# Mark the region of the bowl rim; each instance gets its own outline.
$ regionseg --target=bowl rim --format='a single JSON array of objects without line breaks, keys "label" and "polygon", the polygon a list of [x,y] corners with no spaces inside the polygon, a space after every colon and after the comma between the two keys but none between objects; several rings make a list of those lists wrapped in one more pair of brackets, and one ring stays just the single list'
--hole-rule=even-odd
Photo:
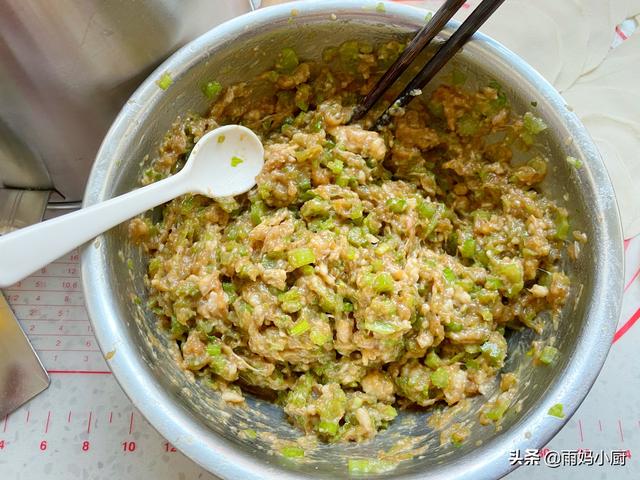
[{"label": "bowl rim", "polygon": [[[579,175],[598,187],[594,197],[603,235],[603,243],[595,260],[599,276],[594,282],[595,297],[575,349],[563,370],[548,387],[543,400],[533,408],[529,418],[522,418],[507,430],[464,456],[433,470],[431,478],[498,478],[517,467],[509,464],[508,451],[542,447],[565,425],[587,395],[603,365],[610,347],[621,308],[623,260],[622,231],[613,189],[603,162],[587,132],[575,115],[568,110],[560,94],[526,62],[497,42],[478,32],[466,48],[480,48],[509,63],[517,74],[536,88],[557,114],[561,115],[581,154],[588,159]],[[133,344],[128,343],[124,325],[114,314],[108,298],[102,293],[108,285],[103,243],[99,238],[82,249],[81,266],[84,299],[97,341],[103,353],[117,349],[117,353],[108,362],[115,378],[136,407],[156,430],[191,459],[209,471],[223,478],[269,478],[287,480],[306,476],[271,463],[256,462],[250,454],[225,442],[217,442],[184,405],[174,401],[149,372]],[[321,2],[299,1],[261,9],[243,15],[218,26],[184,46],[162,63],[137,89],[115,119],[99,149],[87,185],[83,202],[86,207],[109,197],[107,180],[116,168],[112,160],[119,140],[127,135],[142,111],[141,106],[154,102],[161,95],[155,81],[162,72],[180,73],[200,62],[205,51],[224,42],[253,25],[267,25],[290,16],[293,9],[299,14],[330,15],[376,8],[377,2],[369,0],[325,0]],[[385,1],[385,12],[380,14],[418,25],[423,22],[426,10]],[[556,402],[565,406],[565,419],[561,420],[548,416],[547,411]],[[458,23],[451,21],[444,33],[448,36]],[[422,478],[419,473],[395,477],[410,479]]]}]

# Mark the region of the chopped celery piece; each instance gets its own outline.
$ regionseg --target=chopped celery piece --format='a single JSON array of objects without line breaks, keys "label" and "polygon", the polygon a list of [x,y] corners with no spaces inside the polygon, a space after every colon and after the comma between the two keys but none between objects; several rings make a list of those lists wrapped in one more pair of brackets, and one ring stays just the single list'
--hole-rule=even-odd
[{"label": "chopped celery piece", "polygon": [[430,202],[425,200],[420,202],[417,207],[417,211],[420,217],[428,219],[432,218],[436,212],[436,204]]},{"label": "chopped celery piece", "polygon": [[373,321],[369,321],[364,323],[364,328],[375,333],[383,335],[389,335],[398,332],[398,327],[392,323],[387,321],[379,320],[375,320]]},{"label": "chopped celery piece", "polygon": [[437,369],[441,364],[441,360],[440,358],[435,351],[431,350],[427,355],[425,362],[426,366],[427,366],[432,369]]},{"label": "chopped celery piece", "polygon": [[219,343],[215,342],[216,343],[209,343],[206,348],[206,353],[211,357],[215,357],[219,355],[221,355],[221,346]]},{"label": "chopped celery piece", "polygon": [[260,224],[263,216],[267,213],[267,208],[265,204],[261,199],[251,205],[250,212],[250,217],[251,221],[254,226]]},{"label": "chopped celery piece", "polygon": [[252,440],[257,438],[257,433],[255,430],[251,429],[246,429],[242,431],[242,432],[246,438],[251,439],[253,439]]},{"label": "chopped celery piece", "polygon": [[304,457],[305,454],[304,449],[298,446],[286,446],[282,448],[281,447],[280,452],[284,457],[289,458],[299,458]]},{"label": "chopped celery piece", "polygon": [[327,343],[333,339],[330,329],[326,332],[319,330],[315,329],[311,331],[310,336],[311,342],[318,346],[321,346]]},{"label": "chopped celery piece", "polygon": [[496,277],[488,276],[485,282],[485,288],[488,290],[497,290],[503,287],[503,281]]},{"label": "chopped celery piece", "polygon": [[407,207],[407,201],[402,198],[391,198],[386,201],[386,206],[394,213],[401,213],[405,211]]},{"label": "chopped celery piece", "polygon": [[359,227],[351,228],[347,234],[347,238],[350,243],[355,246],[366,246],[369,242],[367,238],[367,235],[364,229]]},{"label": "chopped celery piece", "polygon": [[327,201],[320,198],[312,198],[303,204],[300,210],[301,215],[306,218],[319,217],[323,218],[328,216],[331,210],[331,205]]},{"label": "chopped celery piece", "polygon": [[306,332],[310,329],[310,325],[307,320],[303,318],[294,323],[292,327],[289,330],[289,334],[293,336],[298,336]]},{"label": "chopped celery piece", "polygon": [[476,247],[476,243],[474,239],[472,238],[467,238],[463,243],[461,247],[460,248],[461,255],[465,258],[471,258],[474,256]]},{"label": "chopped celery piece", "polygon": [[278,300],[281,302],[281,307],[283,311],[289,313],[293,313],[299,311],[302,307],[302,297],[300,292],[297,288],[293,288],[288,291],[278,296]]},{"label": "chopped celery piece", "polygon": [[276,61],[275,66],[276,70],[282,73],[290,73],[298,66],[299,62],[298,58],[295,52],[292,48],[284,48],[280,53]]},{"label": "chopped celery piece", "polygon": [[373,289],[378,293],[383,293],[392,292],[394,288],[394,282],[392,276],[387,272],[381,272],[375,276],[373,283]]},{"label": "chopped celery piece", "polygon": [[311,275],[315,272],[315,269],[310,265],[305,265],[301,267],[300,266],[299,270],[302,274],[306,276]]},{"label": "chopped celery piece", "polygon": [[231,161],[231,163],[230,161],[232,167],[236,167],[242,163],[244,162],[244,160],[236,156],[232,156]]},{"label": "chopped celery piece", "polygon": [[386,11],[385,6],[383,2],[378,2],[376,6],[376,12],[381,13],[385,13]]},{"label": "chopped celery piece", "polygon": [[447,387],[449,383],[449,376],[447,371],[443,367],[439,367],[430,375],[431,383],[435,386],[442,389]]},{"label": "chopped celery piece", "polygon": [[[217,81],[208,82],[202,86],[202,91],[204,95],[208,98],[212,100],[216,98],[220,93],[222,89],[221,84]],[[220,141],[218,138],[219,143],[221,143],[225,140]]]},{"label": "chopped celery piece", "polygon": [[447,267],[443,270],[443,275],[445,279],[448,283],[452,283],[456,281],[457,280],[457,276],[456,275],[451,268]]},{"label": "chopped celery piece", "polygon": [[173,81],[172,77],[171,76],[168,72],[165,72],[156,83],[162,90],[166,90],[172,85]]},{"label": "chopped celery piece", "polygon": [[526,132],[532,135],[536,135],[548,128],[547,127],[543,120],[537,117],[530,112],[526,112],[523,118],[523,126]]},{"label": "chopped celery piece", "polygon": [[565,415],[563,409],[563,404],[559,403],[554,405],[548,410],[548,414],[550,415],[561,419],[565,417]]},{"label": "chopped celery piece", "polygon": [[303,247],[301,248],[295,249],[288,252],[288,261],[290,266],[294,269],[301,267],[301,266],[310,264],[315,262],[316,260],[314,252],[308,247]]},{"label": "chopped celery piece", "polygon": [[558,239],[562,240],[566,240],[568,237],[570,226],[567,216],[559,213],[556,217],[555,220],[556,233],[555,236]]},{"label": "chopped celery piece", "polygon": [[486,341],[481,347],[481,351],[494,365],[498,364],[504,359],[505,353],[501,347],[495,343],[490,341]]},{"label": "chopped celery piece", "polygon": [[460,332],[463,328],[463,326],[459,323],[455,322],[451,322],[447,325],[446,326],[447,330],[448,330],[455,333],[458,332]]},{"label": "chopped celery piece", "polygon": [[337,422],[325,421],[320,421],[318,425],[318,429],[319,433],[326,434],[331,436],[335,436],[338,430],[339,426]]},{"label": "chopped celery piece", "polygon": [[581,161],[578,159],[574,157],[570,156],[569,155],[566,159],[569,164],[573,167],[577,169],[580,169],[582,166],[583,165]]},{"label": "chopped celery piece", "polygon": [[494,406],[486,412],[486,417],[494,421],[499,421],[504,415],[509,406],[507,402],[497,402]]},{"label": "chopped celery piece", "polygon": [[506,293],[507,297],[512,298],[516,296],[521,291],[524,286],[524,274],[522,265],[518,262],[505,262],[495,264],[492,269],[495,274],[503,277],[507,280],[506,289]]},{"label": "chopped celery piece", "polygon": [[329,169],[336,175],[342,172],[344,168],[344,164],[341,160],[335,159],[337,160],[332,160],[328,162],[326,164]]},{"label": "chopped celery piece", "polygon": [[541,351],[539,358],[540,362],[546,365],[550,365],[550,364],[554,363],[557,358],[559,353],[557,348],[550,346],[545,346]]}]

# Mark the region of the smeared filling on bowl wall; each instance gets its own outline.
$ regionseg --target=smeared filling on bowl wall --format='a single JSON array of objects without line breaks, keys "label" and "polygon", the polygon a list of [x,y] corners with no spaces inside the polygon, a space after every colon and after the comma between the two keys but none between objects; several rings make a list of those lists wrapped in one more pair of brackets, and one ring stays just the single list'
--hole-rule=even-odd
[{"label": "smeared filling on bowl wall", "polygon": [[[379,132],[347,123],[354,105],[402,50],[403,44],[393,42],[376,47],[353,41],[324,51],[322,63],[301,62],[292,48],[283,50],[272,70],[251,81],[222,88],[216,81],[206,82],[202,90],[213,102],[206,116],[189,114],[174,123],[142,181],[147,184],[179,170],[200,136],[222,124],[241,123],[260,135],[265,147],[265,167],[249,194],[218,200],[188,194],[165,205],[157,224],[148,217],[132,220],[129,231],[148,253],[149,306],[179,345],[183,366],[231,402],[241,403],[246,391],[275,400],[295,426],[328,442],[368,440],[394,420],[399,408],[453,405],[470,396],[486,394],[505,364],[508,330],[550,328],[569,292],[571,282],[558,266],[571,231],[566,212],[538,190],[547,170],[547,160],[535,150],[536,135],[547,127],[535,114],[514,115],[500,86],[494,82],[479,89],[466,89],[464,74],[457,72],[425,98],[418,98],[393,118],[391,125]],[[499,422],[510,404],[517,377],[510,373],[501,375],[501,393],[481,409],[480,423]],[[551,365],[559,353],[553,346],[535,342],[530,352],[536,365]],[[528,162],[515,165],[511,157],[516,149],[528,156]],[[452,433],[453,442],[463,442],[468,432],[463,427]]]}]

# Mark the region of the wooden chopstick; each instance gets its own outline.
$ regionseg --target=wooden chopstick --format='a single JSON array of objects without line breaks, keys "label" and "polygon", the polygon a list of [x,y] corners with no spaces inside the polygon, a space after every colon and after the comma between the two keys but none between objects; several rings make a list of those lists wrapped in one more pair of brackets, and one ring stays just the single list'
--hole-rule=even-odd
[{"label": "wooden chopstick", "polygon": [[405,71],[418,55],[435,37],[465,2],[465,0],[447,0],[437,11],[427,24],[421,28],[396,60],[381,77],[373,88],[356,108],[352,116],[351,121],[355,121],[363,117],[383,95],[386,91]]},{"label": "wooden chopstick", "polygon": [[[450,37],[447,41],[440,46],[435,54],[415,77],[409,83],[377,120],[374,125],[376,129],[385,125],[391,120],[392,112],[407,105],[415,96],[420,94],[422,89],[460,49],[485,22],[505,0],[484,0]],[[395,81],[401,73],[392,73],[385,81],[387,87]],[[452,17],[454,13],[447,11]],[[423,33],[424,27],[419,33]]]}]

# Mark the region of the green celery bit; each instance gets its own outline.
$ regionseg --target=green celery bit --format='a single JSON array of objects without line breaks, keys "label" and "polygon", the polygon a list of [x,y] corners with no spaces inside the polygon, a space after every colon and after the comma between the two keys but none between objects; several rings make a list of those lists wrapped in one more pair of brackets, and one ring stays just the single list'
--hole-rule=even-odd
[{"label": "green celery bit", "polygon": [[329,215],[331,209],[331,205],[327,201],[320,198],[312,198],[304,203],[300,209],[300,213],[304,218],[319,217],[323,218]]},{"label": "green celery bit", "polygon": [[467,238],[463,243],[461,247],[460,248],[461,255],[465,258],[473,258],[476,248],[476,241],[472,238]]},{"label": "green celery bit", "polygon": [[394,286],[394,282],[392,276],[387,272],[381,272],[376,275],[373,282],[373,288],[375,292],[380,293],[393,292]]},{"label": "green celery bit", "polygon": [[299,458],[304,457],[305,454],[304,449],[298,446],[286,446],[282,448],[281,447],[280,452],[284,457],[289,458]]},{"label": "green celery bit", "polygon": [[162,90],[166,90],[172,85],[173,81],[171,75],[167,72],[165,72],[156,83]]},{"label": "green celery bit", "polygon": [[578,159],[574,157],[570,156],[569,155],[566,159],[568,163],[572,166],[577,169],[579,169],[583,166],[582,162]]},{"label": "green celery bit", "polygon": [[[217,81],[210,81],[202,86],[202,91],[204,95],[208,98],[212,100],[216,98],[220,93],[222,89],[221,84]],[[218,140],[221,144],[224,140],[220,141],[220,139]]]},{"label": "green celery bit", "polygon": [[516,296],[521,291],[524,286],[524,277],[523,268],[521,264],[517,262],[511,262],[509,263],[498,263],[494,265],[492,269],[495,274],[504,277],[508,282],[506,292],[507,297],[512,298]]},{"label": "green celery bit", "polygon": [[496,277],[488,276],[485,282],[485,289],[493,291],[498,290],[504,286],[502,280]]},{"label": "green celery bit", "polygon": [[319,305],[324,312],[329,313],[339,313],[342,309],[342,298],[338,295],[332,292],[328,292],[320,298]]},{"label": "green celery bit", "polygon": [[364,229],[360,227],[351,228],[347,234],[347,238],[350,243],[355,246],[366,246],[369,242],[367,238],[367,235]]},{"label": "green celery bit", "polygon": [[557,213],[555,220],[556,231],[555,238],[562,240],[567,240],[570,228],[570,224],[567,216]]},{"label": "green celery bit", "polygon": [[451,268],[447,267],[443,270],[443,276],[448,283],[452,283],[456,281],[458,277],[456,275]]},{"label": "green celery bit", "polygon": [[374,474],[387,472],[394,469],[397,464],[389,461],[376,459],[350,458],[348,461],[348,470],[350,474]]},{"label": "green celery bit", "polygon": [[386,206],[394,213],[401,213],[405,211],[407,207],[407,201],[402,198],[391,198],[386,201]]},{"label": "green celery bit", "polygon": [[336,159],[330,161],[326,164],[329,169],[336,175],[342,172],[344,168],[344,165],[342,161],[338,159]]},{"label": "green celery bit", "polygon": [[437,206],[433,203],[425,200],[420,202],[417,206],[417,211],[420,217],[428,219],[432,218],[436,212]]},{"label": "green celery bit", "polygon": [[343,312],[349,313],[354,311],[354,308],[352,303],[350,302],[344,302],[343,305]]},{"label": "green celery bit", "polygon": [[431,350],[427,355],[426,359],[425,360],[425,364],[430,368],[435,370],[436,369],[441,365],[441,360],[437,353],[435,351]]},{"label": "green celery bit", "polygon": [[386,253],[391,250],[391,246],[390,243],[381,243],[376,247],[374,251],[377,256],[382,256]]},{"label": "green celery bit", "polygon": [[383,2],[378,2],[376,6],[376,12],[381,13],[385,13],[386,11],[385,6]]},{"label": "green celery bit", "polygon": [[530,112],[527,112],[523,117],[523,126],[526,132],[532,135],[536,135],[545,130],[547,126],[543,120],[537,117]]},{"label": "green celery bit", "polygon": [[159,270],[162,265],[162,261],[159,258],[155,257],[154,258],[150,260],[148,267],[149,272],[150,276],[153,276]]},{"label": "green celery bit", "polygon": [[494,406],[485,413],[486,417],[494,421],[499,421],[504,415],[509,406],[507,402],[497,402]]},{"label": "green celery bit", "polygon": [[316,260],[314,252],[310,248],[306,247],[295,249],[288,252],[288,259],[290,266],[294,269],[301,267],[301,266],[310,264],[315,262]]},{"label": "green celery bit", "polygon": [[294,336],[298,336],[306,332],[310,329],[310,325],[307,320],[303,318],[294,323],[291,328],[288,329],[290,335]]},{"label": "green celery bit", "polygon": [[447,371],[444,368],[440,367],[430,374],[431,383],[437,387],[443,389],[447,387],[449,383],[449,376]]},{"label": "green celery bit", "polygon": [[184,325],[177,321],[176,317],[171,317],[171,328],[170,326],[171,336],[174,338],[178,338],[180,337],[188,331],[188,327]]},{"label": "green celery bit", "polygon": [[310,265],[305,265],[301,267],[300,266],[299,270],[302,274],[306,276],[311,275],[315,272],[315,269]]},{"label": "green celery bit", "polygon": [[450,331],[456,333],[462,331],[463,329],[463,325],[459,323],[455,322],[451,322],[445,327]]},{"label": "green celery bit", "polygon": [[550,346],[545,346],[541,351],[539,358],[540,362],[546,365],[550,365],[550,364],[554,363],[558,356],[559,352],[557,348]]},{"label": "green celery bit", "polygon": [[483,354],[489,358],[494,365],[498,364],[503,360],[505,352],[494,342],[487,341],[481,346],[481,350]]},{"label": "green celery bit", "polygon": [[559,403],[554,405],[548,410],[548,414],[550,415],[561,419],[565,417],[565,415],[563,409],[563,404]]},{"label": "green celery bit", "polygon": [[236,167],[242,163],[244,162],[244,160],[236,156],[232,156],[231,161],[231,163],[230,161],[232,167]]},{"label": "green celery bit", "polygon": [[310,338],[313,343],[318,346],[321,346],[327,343],[333,339],[330,329],[327,333],[320,330],[315,329],[310,332]]},{"label": "green celery bit", "polygon": [[246,429],[242,431],[245,436],[246,437],[253,440],[257,438],[257,433],[255,430],[251,429]]},{"label": "green celery bit", "polygon": [[398,330],[397,326],[387,321],[381,320],[365,321],[364,328],[375,333],[383,335],[389,335],[397,332]]},{"label": "green celery bit", "polygon": [[216,342],[212,342],[207,345],[206,349],[206,353],[211,357],[215,357],[221,355],[221,346],[220,344]]},{"label": "green celery bit", "polygon": [[282,310],[288,313],[293,313],[299,311],[302,307],[302,299],[300,291],[294,287],[286,292],[278,296],[278,300],[281,302],[281,306]]},{"label": "green celery bit", "polygon": [[338,431],[339,426],[337,422],[325,421],[320,421],[318,425],[318,432],[324,434],[326,434],[330,436],[335,436]]},{"label": "green celery bit", "polygon": [[257,225],[261,223],[263,217],[267,212],[267,206],[262,200],[258,200],[252,204],[250,210],[250,218],[253,225]]},{"label": "green celery bit", "polygon": [[282,73],[290,73],[298,66],[299,62],[298,58],[295,52],[292,48],[284,48],[280,53],[276,61],[275,66],[276,70]]}]

